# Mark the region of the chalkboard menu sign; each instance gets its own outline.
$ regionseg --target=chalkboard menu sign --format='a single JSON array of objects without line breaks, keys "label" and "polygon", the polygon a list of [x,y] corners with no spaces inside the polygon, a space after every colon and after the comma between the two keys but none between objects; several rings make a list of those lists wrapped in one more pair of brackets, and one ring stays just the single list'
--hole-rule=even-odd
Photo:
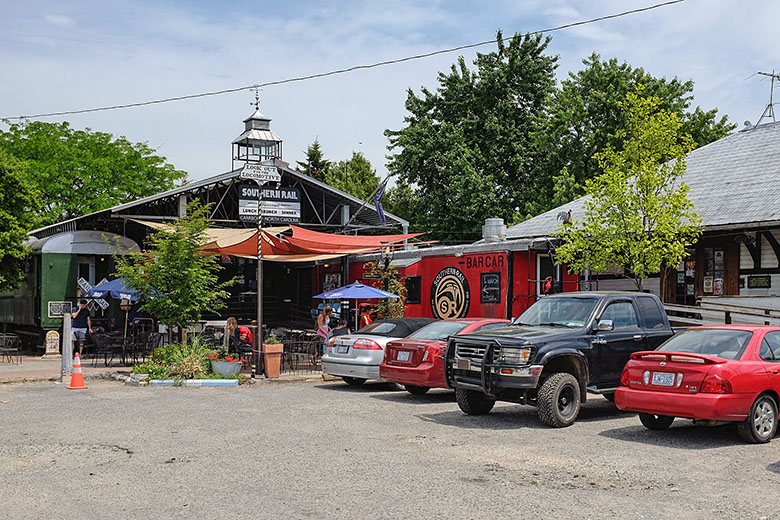
[{"label": "chalkboard menu sign", "polygon": [[766,289],[771,288],[771,275],[755,275],[753,276],[748,276],[748,288],[753,289]]},{"label": "chalkboard menu sign", "polygon": [[501,299],[501,274],[498,272],[491,272],[489,273],[481,273],[481,279],[480,302],[483,303],[500,303]]}]

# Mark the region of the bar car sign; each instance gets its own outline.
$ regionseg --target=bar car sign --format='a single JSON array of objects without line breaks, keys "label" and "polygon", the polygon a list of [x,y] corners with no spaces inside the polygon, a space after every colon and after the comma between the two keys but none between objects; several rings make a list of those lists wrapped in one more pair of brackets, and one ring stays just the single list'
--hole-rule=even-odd
[{"label": "bar car sign", "polygon": [[299,223],[301,219],[301,193],[299,189],[286,187],[274,188],[260,188],[256,184],[240,184],[239,191],[239,220],[245,222],[258,222],[258,203],[260,195],[260,190],[262,190],[263,223]]}]

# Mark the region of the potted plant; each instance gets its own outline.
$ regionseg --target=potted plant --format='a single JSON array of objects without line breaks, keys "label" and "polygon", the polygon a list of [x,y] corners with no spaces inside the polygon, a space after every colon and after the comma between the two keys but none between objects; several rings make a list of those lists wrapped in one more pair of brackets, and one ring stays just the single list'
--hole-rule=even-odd
[{"label": "potted plant", "polygon": [[265,374],[267,378],[278,378],[280,374],[281,364],[281,358],[283,351],[283,345],[276,336],[273,334],[263,340],[262,350],[262,354],[264,358]]},{"label": "potted plant", "polygon": [[238,374],[242,365],[247,360],[232,355],[221,350],[213,352],[208,356],[211,361],[212,372],[224,376],[228,376]]}]

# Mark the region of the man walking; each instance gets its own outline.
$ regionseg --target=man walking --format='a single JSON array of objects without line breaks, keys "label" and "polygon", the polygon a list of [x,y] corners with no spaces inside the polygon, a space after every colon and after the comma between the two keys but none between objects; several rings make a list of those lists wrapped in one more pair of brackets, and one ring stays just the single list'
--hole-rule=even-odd
[{"label": "man walking", "polygon": [[78,341],[79,349],[79,356],[82,356],[87,333],[92,331],[90,311],[87,308],[87,300],[81,299],[76,309],[72,314],[72,333],[73,349],[75,353],[76,342]]}]

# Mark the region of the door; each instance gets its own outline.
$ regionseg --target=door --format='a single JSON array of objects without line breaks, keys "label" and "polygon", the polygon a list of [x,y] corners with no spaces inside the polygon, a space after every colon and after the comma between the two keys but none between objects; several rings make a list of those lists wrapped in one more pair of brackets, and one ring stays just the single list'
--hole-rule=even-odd
[{"label": "door", "polygon": [[780,332],[768,332],[764,339],[760,350],[761,358],[766,362],[765,366],[771,381],[773,387],[776,392],[780,393]]},{"label": "door", "polygon": [[594,331],[593,345],[598,349],[600,374],[598,386],[605,387],[617,386],[623,369],[631,353],[647,348],[646,335],[640,327],[635,308],[631,299],[626,300],[615,300],[609,303],[597,321],[608,320],[612,321],[614,329],[610,331]]}]

